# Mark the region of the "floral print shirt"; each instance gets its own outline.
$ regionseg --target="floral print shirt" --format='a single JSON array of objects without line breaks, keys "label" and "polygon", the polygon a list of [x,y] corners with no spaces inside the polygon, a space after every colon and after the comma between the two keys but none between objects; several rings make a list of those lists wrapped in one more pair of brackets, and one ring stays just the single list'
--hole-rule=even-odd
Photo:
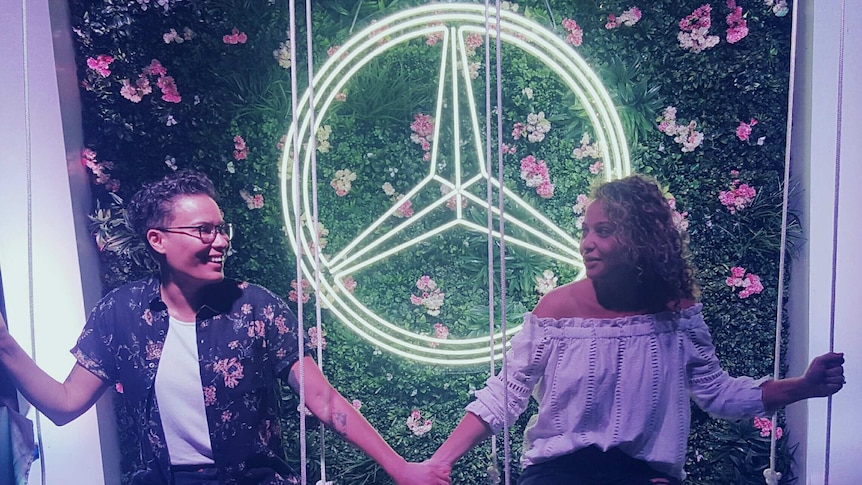
[{"label": "floral print shirt", "polygon": [[[298,478],[284,460],[279,421],[280,390],[278,378],[284,378],[299,357],[296,318],[284,302],[265,288],[247,283],[226,280],[208,287],[207,302],[196,315],[196,329],[202,390],[213,455],[221,484],[276,484],[299,483]],[[140,443],[144,469],[134,474],[132,482],[136,484],[171,484],[170,461],[155,392],[155,379],[169,324],[167,307],[160,297],[160,284],[157,277],[128,284],[112,291],[101,300],[89,316],[88,321],[72,352],[79,363],[100,378],[114,385],[122,396]]]}]

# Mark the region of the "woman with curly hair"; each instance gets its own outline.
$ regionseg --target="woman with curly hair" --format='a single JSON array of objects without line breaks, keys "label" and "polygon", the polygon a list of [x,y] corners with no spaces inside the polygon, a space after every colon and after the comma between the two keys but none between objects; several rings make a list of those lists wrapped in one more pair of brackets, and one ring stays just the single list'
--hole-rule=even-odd
[{"label": "woman with curly hair", "polygon": [[720,366],[697,299],[700,295],[687,256],[686,240],[674,224],[673,214],[656,181],[637,174],[596,187],[583,222],[580,246],[587,278],[564,285],[547,294],[525,318],[523,329],[512,340],[505,371],[489,379],[452,434],[430,460],[449,468],[469,449],[518,419],[533,393],[540,406],[525,430],[520,484],[681,484],[690,422],[689,398],[714,416],[736,419],[769,414],[779,407],[805,398],[831,395],[843,387],[843,354],[829,353],[814,359],[803,377],[776,380],[730,377]]}]

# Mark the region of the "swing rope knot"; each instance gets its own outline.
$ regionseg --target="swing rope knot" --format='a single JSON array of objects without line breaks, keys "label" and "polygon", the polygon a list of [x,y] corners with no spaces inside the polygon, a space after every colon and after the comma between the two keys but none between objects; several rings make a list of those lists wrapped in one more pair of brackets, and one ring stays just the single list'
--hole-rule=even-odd
[{"label": "swing rope knot", "polygon": [[766,468],[763,472],[764,477],[767,485],[778,485],[782,475],[780,472],[775,471],[771,468]]}]

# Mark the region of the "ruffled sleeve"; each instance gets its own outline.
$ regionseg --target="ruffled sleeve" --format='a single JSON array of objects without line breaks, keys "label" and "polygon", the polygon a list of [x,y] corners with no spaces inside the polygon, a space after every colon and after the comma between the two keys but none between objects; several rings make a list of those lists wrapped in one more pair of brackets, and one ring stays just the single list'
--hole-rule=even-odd
[{"label": "ruffled sleeve", "polygon": [[765,409],[762,400],[762,391],[761,386],[769,377],[757,379],[745,376],[733,378],[721,368],[709,331],[699,315],[700,323],[687,329],[687,371],[692,399],[701,409],[716,417],[727,419],[742,419],[765,414]]},{"label": "ruffled sleeve", "polygon": [[488,379],[484,388],[476,392],[474,401],[467,406],[466,410],[476,415],[486,422],[494,433],[500,431],[506,423],[512,424],[525,410],[533,389],[543,374],[548,360],[549,341],[545,334],[545,329],[540,320],[531,313],[526,313],[523,328],[511,341],[511,346],[506,356],[506,364],[505,369],[507,381],[504,385],[503,372]]}]

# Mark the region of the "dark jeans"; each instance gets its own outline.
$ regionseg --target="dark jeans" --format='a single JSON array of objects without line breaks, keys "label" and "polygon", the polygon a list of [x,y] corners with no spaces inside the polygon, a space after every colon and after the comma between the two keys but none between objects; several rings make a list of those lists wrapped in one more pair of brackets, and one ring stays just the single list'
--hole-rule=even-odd
[{"label": "dark jeans", "polygon": [[602,452],[598,447],[592,446],[551,460],[529,466],[523,472],[518,480],[518,485],[549,485],[553,484],[580,485],[682,485],[679,480],[654,470],[645,462],[631,457],[615,448]]},{"label": "dark jeans", "polygon": [[172,476],[172,485],[219,485],[216,468],[212,466],[203,465],[205,466],[171,466]]}]

